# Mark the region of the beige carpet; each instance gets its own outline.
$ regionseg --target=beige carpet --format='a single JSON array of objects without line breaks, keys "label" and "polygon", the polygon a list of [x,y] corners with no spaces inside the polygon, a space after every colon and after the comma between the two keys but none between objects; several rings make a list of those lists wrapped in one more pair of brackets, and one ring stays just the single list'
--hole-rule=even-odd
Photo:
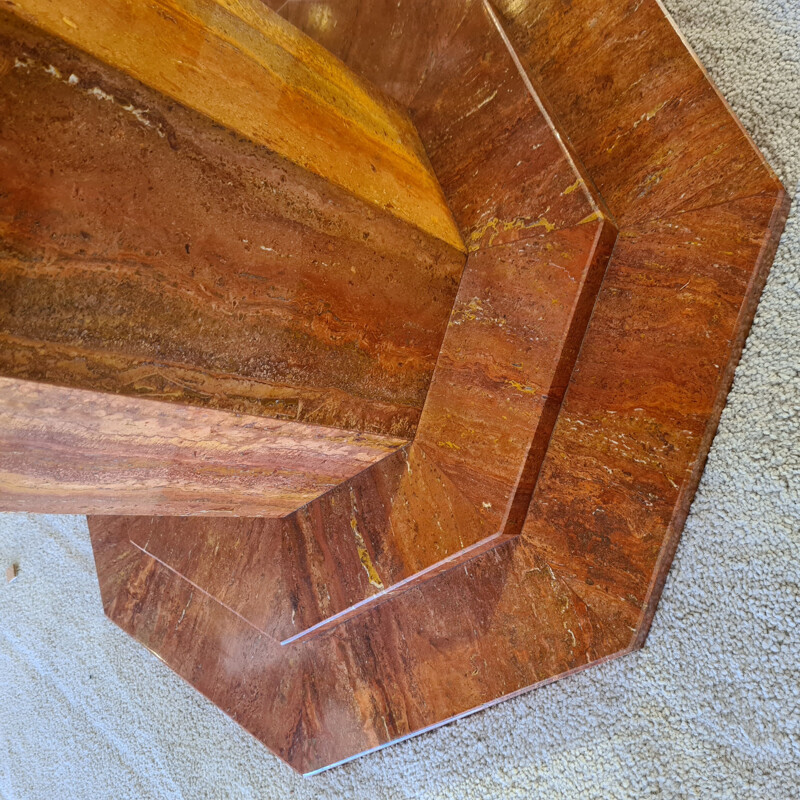
[{"label": "beige carpet", "polygon": [[[22,572],[13,584],[0,583],[0,797],[4,800],[162,798],[589,798],[766,798],[776,800],[800,798],[800,219],[795,208],[777,258],[647,645],[643,651],[563,681],[314,778],[299,778],[102,615],[86,525],[82,518],[0,515],[0,567],[17,560]],[[793,189],[800,174],[800,0],[672,0],[668,4],[686,36],[786,184]]]}]

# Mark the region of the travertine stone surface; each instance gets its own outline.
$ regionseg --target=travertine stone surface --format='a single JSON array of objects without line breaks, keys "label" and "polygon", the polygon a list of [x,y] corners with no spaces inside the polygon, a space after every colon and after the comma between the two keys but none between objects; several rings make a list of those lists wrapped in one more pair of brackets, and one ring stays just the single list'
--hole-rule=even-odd
[{"label": "travertine stone surface", "polygon": [[285,515],[395,452],[405,441],[382,436],[355,433],[301,423],[188,407],[146,399],[116,396],[0,377],[0,510],[44,513],[201,515],[208,516],[248,514],[275,517]]},{"label": "travertine stone surface", "polygon": [[519,61],[519,56],[496,12],[481,3],[465,3],[459,23],[437,49],[439,56],[426,66],[424,78],[410,105],[411,112],[469,251],[536,237],[611,216],[556,119],[555,125],[545,99]]},{"label": "travertine stone surface", "polygon": [[498,0],[497,5],[525,66],[544,93],[620,227],[763,193],[774,195],[777,179],[676,29],[658,0],[595,2],[576,8],[554,0],[533,3]]},{"label": "travertine stone surface", "polygon": [[[282,646],[129,543],[130,517],[92,517],[89,522],[107,614],[297,770],[309,773],[390,743],[554,679],[626,653],[643,642],[724,401],[788,205],[782,195],[753,202],[743,200],[666,219],[622,235],[619,257],[612,258],[571,388],[567,394],[522,535],[346,621],[324,635]],[[653,260],[647,248],[636,254],[637,244],[653,235],[672,257]],[[665,329],[664,322],[689,316],[688,328]],[[693,292],[681,288],[693,276],[698,282]]]},{"label": "travertine stone surface", "polygon": [[257,0],[155,0],[133,3],[122,0],[108,0],[98,7],[74,0],[54,4],[46,0],[12,0],[7,5],[17,15],[232,130],[408,222],[458,249],[463,246],[414,128],[403,110],[387,102],[374,88],[343,67],[341,62]]},{"label": "travertine stone surface", "polygon": [[[470,354],[476,391],[508,378],[490,359],[501,349],[510,314],[486,314],[483,301],[466,330],[488,331],[459,339],[458,322],[469,310],[469,282],[485,276],[491,299],[510,304],[522,329],[539,285],[525,276],[549,243],[559,243],[547,257],[548,275],[569,275],[569,237],[612,216],[620,229],[543,458],[520,533],[462,563],[392,593],[388,580],[434,548],[423,527],[431,516],[402,514],[398,498],[434,507],[493,484],[498,465],[481,453],[487,481],[473,481],[460,449],[435,464],[441,475],[407,494],[415,469],[438,452],[438,434],[426,439],[421,421],[415,442],[292,516],[291,526],[274,521],[90,517],[104,608],[113,619],[298,771],[312,772],[402,739],[507,697],[635,649],[643,643],[788,210],[785,192],[654,0],[594,0],[582,4],[498,2],[496,16],[565,143],[562,153],[587,170],[574,198],[557,167],[546,173],[553,199],[549,208],[532,171],[518,173],[530,181],[531,209],[513,208],[515,163],[495,172],[485,168],[494,131],[500,157],[529,142],[532,164],[541,141],[513,137],[516,122],[537,131],[523,98],[512,93],[513,73],[497,69],[505,50],[486,50],[478,19],[494,24],[478,1],[406,3],[342,0],[311,1],[287,5],[283,12],[358,72],[411,108],[427,145],[438,105],[447,123],[429,150],[459,224],[472,249],[442,352]],[[284,619],[329,615],[360,597],[366,604],[331,628],[281,646]],[[380,525],[375,540],[365,520],[406,519],[408,538],[393,540]],[[597,190],[592,222],[555,223]],[[461,169],[454,144],[457,130],[485,155]],[[452,94],[427,96],[438,72],[455,63]],[[213,561],[201,555],[219,545],[230,585],[210,575]],[[481,55],[473,76],[461,59],[475,31]],[[461,401],[450,417],[431,415],[432,425],[457,423],[471,406]],[[141,549],[163,547],[181,563],[162,563]],[[524,301],[517,308],[500,289],[502,276]],[[487,193],[472,202],[463,187],[472,182]],[[475,529],[483,508],[453,529]],[[196,542],[197,562],[186,556],[185,541]],[[456,370],[457,359],[443,358],[441,368]],[[475,86],[474,105],[460,95]],[[399,540],[402,551],[379,546]],[[488,94],[479,74],[494,82]],[[474,355],[485,340],[485,359]]]},{"label": "travertine stone surface", "polygon": [[[657,0],[592,0],[578,5],[557,0],[494,0],[492,5],[531,80],[536,85],[619,225],[774,190],[774,175]],[[280,13],[380,88],[414,110],[414,99],[429,71],[482,0],[430,0],[425,4],[405,3],[400,8],[391,0],[356,2],[349,0],[307,0],[285,4],[271,0],[270,5],[282,6]],[[323,15],[332,21],[322,31],[316,23]]]},{"label": "travertine stone surface", "polygon": [[[283,529],[242,520],[237,549],[224,547],[232,528],[201,519],[176,525],[168,519],[134,523],[131,540],[217,598],[224,594],[227,605],[282,642],[319,628],[430,575],[518,533],[616,233],[593,189],[517,65],[495,24],[482,6],[476,5],[427,77],[415,101],[421,133],[471,250],[415,438],[410,447],[287,517]],[[279,554],[286,554],[280,576],[255,592],[245,580],[240,593],[228,584],[229,575],[242,575],[250,564]],[[214,559],[217,570],[206,570],[207,559]]]},{"label": "travertine stone surface", "polygon": [[407,438],[416,427],[463,268],[464,256],[448,245],[355,198],[311,173],[153,92],[132,79],[4,14],[0,18],[0,90],[3,166],[0,187],[0,374],[72,387],[102,390]]}]

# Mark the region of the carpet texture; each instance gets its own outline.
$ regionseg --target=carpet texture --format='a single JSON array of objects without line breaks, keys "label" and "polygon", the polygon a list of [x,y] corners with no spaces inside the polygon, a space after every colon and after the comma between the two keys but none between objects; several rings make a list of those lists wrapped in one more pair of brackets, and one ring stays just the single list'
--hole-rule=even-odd
[{"label": "carpet texture", "polygon": [[[774,800],[800,798],[800,220],[797,197],[647,644],[642,651],[559,682],[433,732],[313,778],[300,778],[103,616],[85,519],[0,514],[0,567],[17,561],[22,571],[12,584],[0,583],[0,796],[3,800],[163,798],[582,798],[768,798]],[[796,0],[669,0],[669,9],[715,80],[791,192],[800,174],[800,2]]]}]

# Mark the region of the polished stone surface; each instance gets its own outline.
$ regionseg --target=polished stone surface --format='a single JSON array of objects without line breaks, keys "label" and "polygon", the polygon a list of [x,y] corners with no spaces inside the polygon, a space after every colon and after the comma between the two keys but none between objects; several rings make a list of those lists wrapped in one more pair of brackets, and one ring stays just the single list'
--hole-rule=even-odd
[{"label": "polished stone surface", "polygon": [[6,4],[18,16],[133,77],[152,88],[317,175],[460,250],[463,245],[414,128],[403,109],[387,101],[376,89],[343,67],[340,61],[257,0],[153,0],[133,3],[122,0],[107,0],[99,7],[75,0],[54,4],[46,0],[12,0]]},{"label": "polished stone surface", "polygon": [[[475,5],[442,57],[441,68],[432,67],[414,103],[419,131],[471,250],[413,444],[295,512],[278,525],[243,519],[237,529],[205,520],[139,519],[130,523],[130,540],[281,642],[318,630],[379,599],[518,534],[616,233],[588,179],[555,128],[483,6]],[[271,569],[281,552],[281,576],[255,586],[243,575]],[[233,535],[238,546],[225,546]]]},{"label": "polished stone surface", "polygon": [[43,513],[199,515],[216,517],[244,514],[275,517],[287,514],[397,451],[406,441],[383,436],[344,431],[289,421],[243,415],[89,391],[0,377],[0,512],[19,511]]},{"label": "polished stone surface", "polygon": [[[283,647],[129,543],[128,518],[89,518],[106,613],[298,771],[311,772],[401,739],[559,677],[631,651],[643,643],[709,446],[787,207],[783,196],[739,201],[649,223],[625,236],[609,267],[575,379],[567,395],[521,536],[344,622],[326,634]],[[655,241],[673,255],[671,268],[656,260],[642,242]],[[672,332],[665,344],[662,320],[687,317],[694,323]],[[632,363],[644,364],[644,371],[631,373]],[[632,313],[641,315],[632,335]],[[694,277],[698,288],[684,287]]]},{"label": "polished stone surface", "polygon": [[[399,561],[386,557],[400,572],[380,573],[384,554],[360,519],[385,517],[415,463],[407,454],[439,451],[416,441],[386,459],[378,481],[369,470],[296,515],[294,527],[271,520],[194,520],[95,516],[89,522],[107,615],[301,773],[322,769],[642,646],[789,207],[782,187],[655,1],[597,0],[581,3],[499,1],[495,13],[542,108],[586,177],[570,193],[557,164],[520,173],[531,208],[514,208],[516,161],[495,172],[483,168],[497,140],[499,156],[527,152],[534,164],[541,141],[514,137],[516,121],[535,132],[524,96],[511,91],[514,73],[497,66],[511,51],[487,49],[493,15],[477,0],[402,3],[385,0],[311,0],[283,6],[280,11],[359,73],[410,109],[471,252],[461,287],[483,276],[513,310],[512,294],[501,293],[500,275],[521,294],[533,287],[519,271],[544,263],[561,276],[571,234],[615,220],[619,231],[585,333],[555,420],[520,532],[460,563],[383,594],[391,578],[437,548],[410,523],[429,520],[411,514]],[[186,538],[202,549],[212,543],[229,566],[225,586],[208,558],[177,565],[200,580],[194,582],[142,550],[159,542],[179,549]],[[318,619],[357,598],[359,613],[289,644],[279,644],[286,618]],[[436,504],[475,490],[460,449],[453,452],[450,484],[425,482],[423,501]],[[503,315],[481,315],[460,297],[445,340],[445,352],[461,313],[492,323],[491,349],[500,347]],[[573,203],[592,198],[595,221],[561,225]],[[436,81],[454,63],[452,92],[436,94]],[[456,134],[472,141],[460,167]],[[493,378],[495,367],[472,352],[473,363]],[[469,44],[476,36],[480,58],[470,72]],[[499,425],[506,408],[480,420]],[[469,182],[487,193],[470,200]],[[497,113],[482,110],[498,99]]]},{"label": "polished stone surface", "polygon": [[464,254],[261,147],[240,137],[85,55],[2,14],[0,25],[3,172],[0,196],[0,375],[66,386],[142,396],[405,438],[414,435],[463,268]]}]

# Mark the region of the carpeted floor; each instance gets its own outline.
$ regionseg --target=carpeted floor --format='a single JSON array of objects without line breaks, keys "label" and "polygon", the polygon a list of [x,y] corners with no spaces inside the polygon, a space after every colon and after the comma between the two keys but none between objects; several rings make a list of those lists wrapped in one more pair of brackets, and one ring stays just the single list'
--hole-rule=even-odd
[{"label": "carpeted floor", "polygon": [[[639,653],[562,681],[441,729],[313,778],[299,778],[102,615],[86,525],[82,518],[0,515],[0,567],[18,561],[22,572],[13,584],[0,583],[0,799],[239,798],[603,798],[768,798],[774,800],[800,799],[800,219],[796,204],[773,268],[713,449],[646,647]],[[669,0],[669,8],[712,75],[788,187],[793,190],[800,174],[800,0]]]}]

